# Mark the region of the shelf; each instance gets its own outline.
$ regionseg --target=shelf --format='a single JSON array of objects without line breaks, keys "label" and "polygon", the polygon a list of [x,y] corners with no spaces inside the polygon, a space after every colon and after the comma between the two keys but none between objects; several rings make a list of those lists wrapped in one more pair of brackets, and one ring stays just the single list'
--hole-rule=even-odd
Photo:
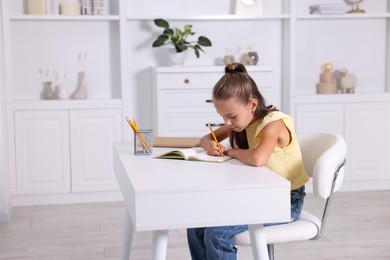
[{"label": "shelf", "polygon": [[373,19],[390,18],[390,13],[371,13],[367,14],[339,14],[327,15],[313,14],[301,15],[297,16],[297,20],[324,20],[345,19]]},{"label": "shelf", "polygon": [[[161,67],[156,67],[156,71],[162,73],[174,73],[181,72],[179,73],[194,72],[219,72],[223,73],[225,66],[159,66]],[[273,66],[267,66],[263,65],[265,66],[245,66],[248,71],[248,72],[259,71],[272,71],[274,70]]]},{"label": "shelf", "polygon": [[69,109],[100,109],[115,108],[122,109],[122,99],[87,99],[85,100],[15,100],[11,103],[13,106],[14,110],[42,110],[42,109],[46,110]]},{"label": "shelf", "polygon": [[119,16],[117,15],[101,15],[103,16],[93,15],[14,15],[10,16],[10,21],[119,21]]},{"label": "shelf", "polygon": [[[235,15],[231,14],[233,15],[191,15],[187,16],[181,15],[183,16],[177,15],[163,15],[162,18],[168,20],[180,20],[187,21],[185,20],[202,21],[213,21],[238,20],[274,20],[286,19],[290,18],[290,15],[286,14],[272,15],[265,15],[260,17],[256,16],[243,16]],[[157,16],[148,16],[142,15],[138,16],[134,15],[129,15],[126,20],[153,20],[157,18],[159,17]]]},{"label": "shelf", "polygon": [[335,103],[346,103],[369,102],[377,102],[390,101],[390,92],[384,92],[382,93],[365,93],[343,94],[315,94],[297,95],[296,102],[300,104]]}]

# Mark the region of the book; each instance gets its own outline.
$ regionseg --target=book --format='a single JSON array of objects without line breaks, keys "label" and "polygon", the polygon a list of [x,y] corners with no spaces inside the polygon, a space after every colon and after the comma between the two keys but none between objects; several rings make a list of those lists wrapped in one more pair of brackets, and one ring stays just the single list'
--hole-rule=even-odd
[{"label": "book", "polygon": [[343,10],[314,10],[309,13],[311,14],[344,14],[347,12]]},{"label": "book", "polygon": [[310,12],[310,14],[345,14],[347,10],[346,5],[342,3],[329,3],[327,4],[318,4],[309,6]]},{"label": "book", "polygon": [[208,155],[206,151],[201,147],[195,147],[191,148],[186,148],[169,151],[156,156],[155,157],[155,158],[162,159],[177,159],[186,160],[197,161],[212,162],[216,162],[221,163],[229,160],[233,158],[230,157],[225,155],[223,156],[216,156]]}]

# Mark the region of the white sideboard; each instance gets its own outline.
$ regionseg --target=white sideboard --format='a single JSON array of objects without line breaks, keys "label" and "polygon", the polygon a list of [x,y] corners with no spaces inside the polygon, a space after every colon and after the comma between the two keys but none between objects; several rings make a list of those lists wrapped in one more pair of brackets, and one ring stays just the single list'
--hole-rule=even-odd
[{"label": "white sideboard", "polygon": [[28,105],[19,103],[14,109],[15,131],[15,176],[13,176],[15,185],[14,201],[16,205],[21,204],[34,204],[43,199],[48,203],[54,203],[53,200],[69,195],[61,201],[79,201],[71,197],[81,193],[89,192],[118,191],[119,187],[115,178],[112,161],[113,143],[122,140],[121,124],[122,118],[121,109],[117,107],[101,109],[82,107],[65,108],[60,102],[52,101],[58,104],[51,104],[51,108],[42,109],[42,105],[38,101],[34,106],[30,101]]},{"label": "white sideboard", "polygon": [[[224,66],[209,67],[205,66],[199,67],[194,66],[192,67],[157,67],[153,69],[154,89],[153,88],[154,120],[153,128],[156,136],[173,136],[200,137],[208,133],[208,124],[215,127],[220,126],[224,124],[223,119],[216,112],[212,100],[212,89],[217,82],[224,74]],[[281,102],[280,90],[276,74],[272,66],[247,66],[249,75],[257,82],[260,91],[264,96],[268,103],[279,107]]]},{"label": "white sideboard", "polygon": [[346,170],[344,189],[349,190],[369,190],[374,188],[379,189],[388,189],[390,186],[390,162],[387,157],[390,153],[390,138],[387,136],[390,131],[390,104],[388,95],[362,95],[356,94],[349,96],[338,95],[338,96],[331,95],[324,97],[317,97],[322,100],[320,101],[314,97],[310,100],[298,100],[296,125],[298,133],[329,132],[334,132],[342,135],[345,137],[348,147]]}]

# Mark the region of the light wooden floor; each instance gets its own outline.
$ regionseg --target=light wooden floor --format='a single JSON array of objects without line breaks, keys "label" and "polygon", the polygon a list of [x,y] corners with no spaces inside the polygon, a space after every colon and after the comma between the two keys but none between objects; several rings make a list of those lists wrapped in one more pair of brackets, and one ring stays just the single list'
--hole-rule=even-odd
[{"label": "light wooden floor", "polygon": [[[10,224],[0,224],[0,259],[58,260],[67,259],[119,259],[124,205],[121,201],[114,203],[106,203],[71,205],[24,207],[14,208]],[[297,259],[303,260],[342,259],[390,259],[390,191],[362,192],[336,193],[334,199],[324,236],[319,240],[279,245],[275,245],[275,258],[292,260]],[[190,259],[184,230],[172,230],[170,234],[167,259],[182,260]],[[131,259],[138,260],[149,259],[151,240],[150,232],[135,233]],[[309,195],[306,201],[306,208],[318,212],[317,201]],[[239,248],[239,259],[252,259],[250,248]]]}]

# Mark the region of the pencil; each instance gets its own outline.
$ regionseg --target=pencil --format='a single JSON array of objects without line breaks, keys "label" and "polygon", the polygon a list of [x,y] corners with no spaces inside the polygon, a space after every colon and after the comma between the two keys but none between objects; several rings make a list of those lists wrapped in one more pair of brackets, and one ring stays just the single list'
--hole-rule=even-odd
[{"label": "pencil", "polygon": [[208,125],[213,138],[217,145],[219,149],[221,155],[223,155],[222,149],[219,142],[218,141],[212,128],[209,123]]},{"label": "pencil", "polygon": [[142,136],[140,134],[137,126],[135,120],[133,120],[133,122],[128,118],[126,116],[126,119],[128,123],[133,130],[136,135],[138,138],[144,150],[150,154],[151,154],[151,151],[149,146]]}]

